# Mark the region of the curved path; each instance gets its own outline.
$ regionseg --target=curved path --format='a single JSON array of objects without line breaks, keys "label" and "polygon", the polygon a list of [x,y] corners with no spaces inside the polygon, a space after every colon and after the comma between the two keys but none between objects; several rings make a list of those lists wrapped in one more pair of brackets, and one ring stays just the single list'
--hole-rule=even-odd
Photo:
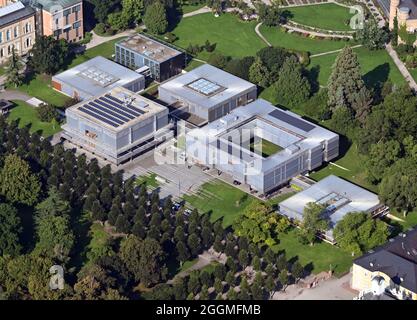
[{"label": "curved path", "polygon": [[262,24],[262,22],[261,22],[257,24],[255,28],[255,31],[259,38],[260,37],[268,46],[272,47],[271,43],[263,36],[259,29]]}]

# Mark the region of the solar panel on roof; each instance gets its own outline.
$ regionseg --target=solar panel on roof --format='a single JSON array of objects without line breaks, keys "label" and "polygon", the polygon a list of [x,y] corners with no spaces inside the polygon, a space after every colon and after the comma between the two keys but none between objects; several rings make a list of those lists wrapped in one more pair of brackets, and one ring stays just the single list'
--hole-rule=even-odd
[{"label": "solar panel on roof", "polygon": [[82,107],[80,107],[79,110],[82,111],[87,114],[98,119],[99,120],[110,125],[114,127],[118,127],[119,125],[112,122],[103,117],[99,116],[101,115],[96,114],[93,112]]},{"label": "solar panel on roof", "polygon": [[280,110],[277,109],[269,113],[269,115],[277,119],[287,123],[293,126],[306,132],[308,132],[314,129],[316,127],[315,126],[307,122],[288,114],[288,113],[284,112]]},{"label": "solar panel on roof", "polygon": [[135,118],[135,116],[130,113],[127,113],[120,109],[119,105],[111,103],[112,102],[102,97],[98,100],[95,101],[98,103],[99,103],[107,108],[119,113],[124,116],[130,119],[131,120]]},{"label": "solar panel on roof", "polygon": [[90,102],[89,104],[90,104],[97,108],[98,109],[103,111],[115,117],[124,122],[127,122],[132,120],[119,114],[118,113],[111,110],[110,110],[104,106],[98,104],[94,102]]},{"label": "solar panel on roof", "polygon": [[[118,107],[126,109],[126,108],[120,106],[124,105],[124,102],[117,98],[111,95],[107,94],[104,96],[116,102],[117,103],[119,103]],[[130,105],[128,109],[127,110],[130,112],[135,112],[139,113],[138,115],[146,114],[145,113],[145,112],[131,105]]]},{"label": "solar panel on roof", "polygon": [[91,110],[105,118],[109,119],[111,121],[120,125],[124,124],[124,122],[110,115],[105,112],[101,111],[99,108],[92,106],[94,105],[89,104],[88,105],[84,105],[84,108]]},{"label": "solar panel on roof", "polygon": [[[128,108],[121,104],[116,103],[112,105],[116,107],[116,108],[125,112],[129,114],[134,117],[137,117],[143,114],[144,114],[144,112],[135,108],[133,111],[132,108]],[[105,98],[101,97],[101,100],[104,101],[104,99]]]}]

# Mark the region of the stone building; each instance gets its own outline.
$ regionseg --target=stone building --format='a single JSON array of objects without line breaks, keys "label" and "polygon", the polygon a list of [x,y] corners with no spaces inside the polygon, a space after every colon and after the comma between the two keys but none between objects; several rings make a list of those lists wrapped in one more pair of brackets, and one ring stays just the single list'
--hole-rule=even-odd
[{"label": "stone building", "polygon": [[21,2],[8,3],[6,0],[1,0],[0,5],[5,5],[0,8],[0,64],[5,63],[11,55],[14,48],[18,54],[22,56],[28,53],[28,52],[33,46],[35,39],[35,10],[29,6],[25,5]]}]

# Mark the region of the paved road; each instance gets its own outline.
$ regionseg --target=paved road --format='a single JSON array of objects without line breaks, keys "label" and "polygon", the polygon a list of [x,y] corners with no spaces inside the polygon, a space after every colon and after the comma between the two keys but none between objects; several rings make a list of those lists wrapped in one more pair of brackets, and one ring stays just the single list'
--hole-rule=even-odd
[{"label": "paved road", "polygon": [[135,29],[128,29],[121,33],[116,34],[112,36],[105,36],[107,37],[100,36],[96,34],[92,30],[91,32],[93,35],[91,41],[87,44],[86,44],[85,48],[88,49],[92,48],[106,42],[122,37],[129,36],[133,35],[137,33]]},{"label": "paved road", "polygon": [[0,98],[8,100],[18,100],[27,101],[34,97],[32,97],[22,92],[14,90],[10,90],[8,89],[0,93]]}]

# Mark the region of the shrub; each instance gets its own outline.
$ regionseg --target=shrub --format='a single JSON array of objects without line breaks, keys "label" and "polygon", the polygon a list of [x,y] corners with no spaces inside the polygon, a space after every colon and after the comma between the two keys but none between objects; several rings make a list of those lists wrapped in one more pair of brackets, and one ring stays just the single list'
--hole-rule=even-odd
[{"label": "shrub", "polygon": [[99,23],[95,26],[94,31],[97,35],[103,36],[106,32],[106,27],[104,23]]},{"label": "shrub", "polygon": [[56,121],[58,118],[58,113],[55,106],[48,104],[43,103],[36,109],[38,116],[39,119],[43,122],[50,122],[55,119]]},{"label": "shrub", "polygon": [[177,36],[174,34],[170,32],[169,32],[165,34],[164,38],[168,43],[172,43],[176,41],[177,40]]}]

